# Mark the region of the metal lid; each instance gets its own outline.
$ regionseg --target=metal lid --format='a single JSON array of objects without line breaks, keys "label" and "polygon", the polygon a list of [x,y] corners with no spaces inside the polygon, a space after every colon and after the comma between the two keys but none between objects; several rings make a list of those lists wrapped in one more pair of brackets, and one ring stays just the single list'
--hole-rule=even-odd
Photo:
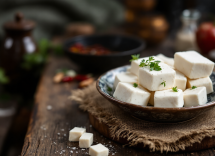
[{"label": "metal lid", "polygon": [[18,30],[16,31],[23,30],[27,30],[25,31],[33,29],[35,26],[35,22],[29,20],[25,20],[23,14],[19,12],[18,11],[15,15],[15,19],[16,20],[7,22],[3,25],[4,29],[9,30]]}]

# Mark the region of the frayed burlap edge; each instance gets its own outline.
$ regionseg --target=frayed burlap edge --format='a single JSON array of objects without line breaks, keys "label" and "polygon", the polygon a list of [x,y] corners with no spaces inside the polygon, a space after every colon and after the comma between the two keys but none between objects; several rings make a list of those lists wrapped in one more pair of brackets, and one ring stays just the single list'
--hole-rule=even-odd
[{"label": "frayed burlap edge", "polygon": [[[78,107],[84,111],[90,112],[92,115],[96,116],[99,121],[105,123],[110,127],[110,131],[111,137],[119,139],[120,137],[124,138],[128,138],[129,144],[130,146],[134,146],[140,143],[144,143],[144,147],[147,146],[149,147],[150,151],[160,151],[162,154],[164,151],[169,152],[176,152],[180,150],[185,150],[185,147],[191,146],[195,143],[201,143],[202,140],[206,137],[211,137],[215,136],[215,128],[211,128],[205,127],[204,129],[200,129],[197,131],[191,131],[173,142],[165,142],[162,140],[151,138],[151,136],[144,135],[139,132],[135,130],[131,130],[131,129],[127,127],[127,125],[115,117],[111,114],[105,111],[104,109],[100,108],[96,105],[96,101],[92,101],[90,95],[88,98],[86,95],[94,90],[95,84],[94,84],[82,90],[78,89],[79,90],[72,91],[72,95],[68,98],[76,102],[81,105]],[[84,102],[87,101],[89,102]]]}]

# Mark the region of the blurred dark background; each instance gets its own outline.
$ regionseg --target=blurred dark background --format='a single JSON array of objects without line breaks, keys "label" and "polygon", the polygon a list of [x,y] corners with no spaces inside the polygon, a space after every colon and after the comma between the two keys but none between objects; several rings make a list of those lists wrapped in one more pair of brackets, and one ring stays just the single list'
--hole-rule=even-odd
[{"label": "blurred dark background", "polygon": [[[139,38],[147,43],[147,48],[156,47],[168,43],[172,48],[171,58],[176,50],[187,50],[194,49],[204,53],[204,51],[199,50],[195,42],[195,32],[201,22],[209,21],[214,23],[215,5],[215,0],[126,0],[67,0],[63,1],[57,0],[31,0],[0,0],[0,42],[1,46],[0,55],[0,155],[5,156],[15,156],[20,155],[22,149],[23,143],[34,102],[34,95],[40,78],[48,56],[51,55],[64,56],[64,52],[62,48],[62,44],[65,40],[80,35],[85,35],[107,33],[116,33],[132,35]],[[192,9],[196,11],[192,17],[188,17],[191,13],[185,12],[183,17],[182,14],[185,9]],[[189,41],[182,40],[184,34]],[[185,42],[189,44],[183,47],[181,46]],[[208,50],[204,55],[210,56]],[[23,20],[24,22],[18,23]]]}]

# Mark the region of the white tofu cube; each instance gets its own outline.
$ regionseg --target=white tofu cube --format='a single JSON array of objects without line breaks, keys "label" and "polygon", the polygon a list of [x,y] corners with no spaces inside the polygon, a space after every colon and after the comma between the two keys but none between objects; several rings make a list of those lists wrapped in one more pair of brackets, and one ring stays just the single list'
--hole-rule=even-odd
[{"label": "white tofu cube", "polygon": [[177,86],[177,88],[183,90],[184,91],[186,89],[187,79],[184,74],[183,74],[180,72],[176,70],[175,69],[176,73],[176,74],[174,86]]},{"label": "white tofu cube", "polygon": [[155,92],[154,99],[154,107],[172,108],[183,107],[184,103],[183,96],[183,91],[180,89],[178,89],[178,92],[175,92],[171,89],[167,89],[169,90],[157,91]]},{"label": "white tofu cube", "polygon": [[193,86],[200,87],[204,87],[202,86],[206,87],[207,94],[214,92],[213,91],[213,85],[211,79],[208,77],[204,77],[206,78],[194,79],[188,79],[187,82],[187,88],[191,88]]},{"label": "white tofu cube", "polygon": [[127,72],[130,72],[131,68],[130,66],[127,70]]},{"label": "white tofu cube", "polygon": [[206,87],[198,87],[194,89],[190,89],[190,88],[184,91],[184,107],[188,107],[202,105],[207,103],[207,96]]},{"label": "white tofu cube", "polygon": [[110,150],[101,144],[96,144],[98,145],[94,145],[90,147],[89,151],[89,155],[92,156],[108,156],[109,152],[109,151]]},{"label": "white tofu cube", "polygon": [[132,83],[132,84],[134,83],[138,83],[138,81],[137,76],[129,72],[122,72],[124,73],[120,73],[115,76],[114,87],[115,90],[116,88],[116,87],[120,81],[121,82]]},{"label": "white tofu cube", "polygon": [[79,141],[79,139],[86,131],[86,129],[84,128],[74,127],[71,131],[70,129],[69,136],[69,141]]},{"label": "white tofu cube", "polygon": [[91,133],[85,133],[80,137],[79,142],[79,147],[82,148],[88,148],[92,145],[93,141],[93,134]]},{"label": "white tofu cube", "polygon": [[168,64],[171,68],[174,68],[174,58],[166,57],[166,56],[162,54],[159,54],[155,56],[164,61],[164,63]]},{"label": "white tofu cube", "polygon": [[195,79],[209,76],[212,72],[214,67],[214,63],[208,59],[204,57],[198,53],[194,51],[189,51],[185,52],[179,52],[175,53],[174,58],[174,63],[175,69],[181,72],[186,76],[191,79]]},{"label": "white tofu cube", "polygon": [[[131,62],[131,67],[130,72],[136,75],[137,77],[139,73],[138,74],[139,70],[140,67],[139,66],[141,62],[143,59],[147,60],[150,58],[148,57],[143,57],[145,58],[141,58],[137,60]],[[155,61],[159,61],[163,62],[164,61],[160,59],[155,56],[153,56],[155,60]]]},{"label": "white tofu cube", "polygon": [[[148,66],[142,67],[139,70],[139,84],[145,88],[151,91],[163,90],[171,88],[175,85],[174,84],[176,72],[166,64],[162,63],[159,63],[159,64],[162,69],[163,70],[157,71],[150,71],[150,68]],[[166,81],[165,86],[161,84],[164,81]]]},{"label": "white tofu cube", "polygon": [[145,89],[139,85],[135,88],[132,84],[127,83],[119,82],[113,95],[115,98],[124,102],[130,103],[138,105],[147,106],[150,97],[150,93]]}]

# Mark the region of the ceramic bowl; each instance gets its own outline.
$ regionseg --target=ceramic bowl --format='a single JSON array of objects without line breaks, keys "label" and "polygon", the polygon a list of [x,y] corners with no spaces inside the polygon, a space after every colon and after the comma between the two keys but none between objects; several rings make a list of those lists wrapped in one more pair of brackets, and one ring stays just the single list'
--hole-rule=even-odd
[{"label": "ceramic bowl", "polygon": [[[172,108],[163,108],[148,106],[141,106],[121,101],[113,97],[114,90],[110,92],[109,92],[107,88],[109,87],[113,88],[114,81],[115,77],[115,75],[121,72],[125,72],[130,67],[128,66],[124,66],[109,71],[102,75],[101,75],[97,81],[96,85],[98,92],[113,104],[131,115],[144,120],[156,122],[171,122],[169,123],[185,121],[196,117],[202,113],[206,112],[210,109],[215,106],[215,92],[211,93],[207,95],[208,101],[208,103],[204,105],[192,107]],[[213,73],[210,77],[213,83],[213,88],[215,88],[215,73]]]},{"label": "ceramic bowl", "polygon": [[[80,36],[69,39],[64,43],[64,50],[68,57],[70,59],[85,71],[94,72],[103,72],[123,65],[128,64],[132,54],[138,54],[142,52],[146,46],[144,41],[132,36],[123,35],[115,34],[108,34],[106,35],[98,35]],[[85,46],[88,46],[96,44],[102,45],[104,47],[112,51],[117,51],[116,53],[112,53],[107,55],[101,55],[101,56],[85,54],[74,53],[69,51],[69,48],[76,43],[80,43]]]}]

